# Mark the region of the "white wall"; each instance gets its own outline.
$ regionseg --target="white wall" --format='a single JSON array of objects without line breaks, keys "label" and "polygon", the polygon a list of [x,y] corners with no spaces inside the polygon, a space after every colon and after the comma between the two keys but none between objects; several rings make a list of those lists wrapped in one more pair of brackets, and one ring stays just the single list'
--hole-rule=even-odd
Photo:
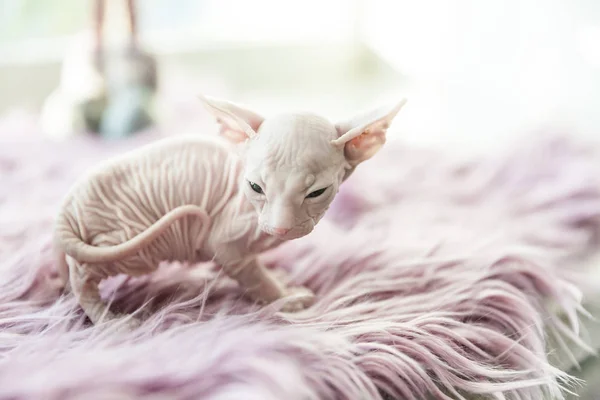
[{"label": "white wall", "polygon": [[363,27],[368,43],[397,68],[411,77],[411,100],[405,111],[402,129],[420,141],[446,142],[463,146],[489,147],[528,130],[545,124],[556,127],[560,124],[588,135],[600,135],[600,0],[506,0],[498,1],[466,0],[394,0],[370,0]]}]

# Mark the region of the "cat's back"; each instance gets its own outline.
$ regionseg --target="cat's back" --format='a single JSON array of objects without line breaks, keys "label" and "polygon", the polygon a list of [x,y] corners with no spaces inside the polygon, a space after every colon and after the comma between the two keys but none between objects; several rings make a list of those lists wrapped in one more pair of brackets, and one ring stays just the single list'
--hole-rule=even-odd
[{"label": "cat's back", "polygon": [[224,196],[241,170],[241,162],[229,144],[220,138],[204,135],[183,135],[158,140],[104,161],[82,175],[65,197],[63,208],[76,203],[94,204],[94,207],[108,207],[112,204],[125,202],[130,205],[142,203],[147,207],[151,206],[158,215],[180,205],[191,203],[210,208],[216,196]]},{"label": "cat's back", "polygon": [[[182,136],[159,140],[113,158],[99,164],[80,179],[66,196],[57,219],[58,229],[68,225],[81,240],[97,245],[114,244],[139,234],[168,212],[180,206],[193,204],[204,209],[209,217],[219,213],[230,197],[235,196],[241,164],[236,154],[226,142],[211,137],[195,136]],[[179,221],[171,229],[178,229]]]}]

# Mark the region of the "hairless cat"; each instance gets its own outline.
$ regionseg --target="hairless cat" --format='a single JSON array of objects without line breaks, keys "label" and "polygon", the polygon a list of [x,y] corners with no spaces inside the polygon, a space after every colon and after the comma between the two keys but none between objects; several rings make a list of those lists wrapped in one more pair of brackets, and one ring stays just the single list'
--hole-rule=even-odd
[{"label": "hairless cat", "polygon": [[119,274],[135,276],[151,273],[164,261],[199,262],[212,260],[244,289],[250,299],[262,304],[289,297],[281,311],[292,312],[309,307],[315,299],[311,291],[302,287],[287,287],[260,263],[258,255],[286,241],[302,237],[310,233],[325,213],[342,183],[360,163],[372,157],[386,141],[386,130],[407,100],[335,124],[313,113],[288,113],[265,118],[242,106],[227,101],[201,96],[201,100],[220,125],[219,135],[178,136],[159,140],[105,161],[87,173],[67,194],[56,221],[55,240],[61,276],[92,323],[121,316],[111,311],[101,298],[98,287],[101,280]]}]

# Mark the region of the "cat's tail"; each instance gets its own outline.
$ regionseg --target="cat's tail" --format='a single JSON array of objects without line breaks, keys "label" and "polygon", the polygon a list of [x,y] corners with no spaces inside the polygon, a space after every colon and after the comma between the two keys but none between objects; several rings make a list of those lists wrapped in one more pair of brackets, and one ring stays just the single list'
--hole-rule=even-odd
[{"label": "cat's tail", "polygon": [[112,246],[95,246],[85,243],[73,230],[68,220],[68,218],[64,213],[58,218],[56,228],[56,245],[60,251],[81,263],[104,263],[117,261],[133,255],[146,246],[158,237],[172,224],[179,219],[187,216],[194,215],[202,219],[202,231],[201,236],[205,236],[209,225],[209,220],[208,215],[203,208],[193,205],[184,205],[176,208],[167,213],[147,229],[131,239],[123,243]]}]

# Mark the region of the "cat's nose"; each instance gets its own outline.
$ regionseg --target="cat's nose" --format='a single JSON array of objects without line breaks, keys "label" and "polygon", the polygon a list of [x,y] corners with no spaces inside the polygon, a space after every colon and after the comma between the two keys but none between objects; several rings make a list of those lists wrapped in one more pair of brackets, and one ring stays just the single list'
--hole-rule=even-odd
[{"label": "cat's nose", "polygon": [[290,229],[282,228],[272,228],[273,233],[279,236],[282,236],[286,234],[290,231]]}]

